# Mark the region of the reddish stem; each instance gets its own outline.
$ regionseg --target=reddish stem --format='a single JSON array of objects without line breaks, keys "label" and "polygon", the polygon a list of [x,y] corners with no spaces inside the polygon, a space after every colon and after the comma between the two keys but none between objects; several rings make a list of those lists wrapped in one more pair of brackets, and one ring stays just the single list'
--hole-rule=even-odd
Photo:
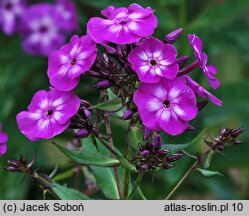
[{"label": "reddish stem", "polygon": [[198,60],[195,61],[189,65],[185,68],[179,71],[178,76],[177,74],[178,77],[183,75],[187,74],[200,66],[200,64]]}]

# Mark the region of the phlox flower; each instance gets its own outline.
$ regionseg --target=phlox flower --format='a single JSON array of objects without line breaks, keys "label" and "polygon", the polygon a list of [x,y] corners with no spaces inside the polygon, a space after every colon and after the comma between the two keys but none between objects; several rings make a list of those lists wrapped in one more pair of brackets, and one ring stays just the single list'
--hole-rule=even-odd
[{"label": "phlox flower", "polygon": [[17,29],[18,22],[20,18],[20,16],[22,16],[25,10],[26,6],[26,1],[24,0],[1,0],[0,3],[0,27],[4,33],[10,35],[14,33]]},{"label": "phlox flower", "polygon": [[157,19],[150,7],[144,9],[144,8],[137,4],[131,4],[128,8],[120,7],[122,8],[117,8],[110,6],[103,10],[102,14],[108,18],[106,19],[95,17],[91,18],[87,24],[87,28],[88,32],[94,41],[98,43],[112,42],[118,44],[127,44],[135,42],[139,40],[140,38],[145,37],[152,35],[157,25]]},{"label": "phlox flower", "polygon": [[217,71],[215,67],[211,65],[207,65],[207,62],[208,58],[205,52],[202,52],[202,41],[199,37],[194,34],[189,34],[188,36],[190,44],[194,52],[195,57],[199,62],[200,66],[210,85],[213,89],[217,89],[220,85],[220,83],[218,79],[213,75],[217,73]]},{"label": "phlox flower", "polygon": [[151,37],[151,38],[146,39],[138,46],[133,50],[131,52],[128,56],[128,60],[131,64],[133,69],[138,75],[139,79],[143,82],[150,83],[154,83],[160,81],[162,77],[169,79],[174,79],[178,73],[179,67],[176,61],[177,52],[175,48],[170,44],[165,44],[161,41],[155,38]]},{"label": "phlox flower", "polygon": [[55,7],[53,4],[45,3],[38,3],[28,8],[25,13],[22,17],[21,24],[21,35],[23,40],[22,43],[24,49],[27,53],[37,55],[42,55],[46,56],[52,52],[52,51],[57,49],[62,46],[65,41],[65,36],[63,32],[60,28],[57,18],[57,13],[55,13]]},{"label": "phlox flower", "polygon": [[96,45],[94,41],[87,35],[80,38],[75,34],[71,39],[69,43],[65,45],[59,50],[55,51],[49,56],[48,65],[48,75],[51,85],[54,86],[58,90],[65,91],[69,91],[76,87],[80,79],[80,75],[87,71],[91,67],[95,60],[97,55],[96,52]]},{"label": "phlox flower", "polygon": [[138,112],[143,123],[146,127],[155,131],[159,131],[163,130],[171,135],[178,135],[184,132],[188,128],[189,124],[188,122],[194,119],[198,112],[196,98],[194,93],[190,87],[186,85],[185,80],[181,78],[177,78],[173,80],[163,79],[157,83],[142,83],[135,93],[134,96],[134,101],[138,109]]},{"label": "phlox flower", "polygon": [[7,149],[6,141],[7,143],[8,139],[7,133],[6,135],[2,130],[2,126],[0,123],[0,156],[1,156],[6,153]]},{"label": "phlox flower", "polygon": [[71,92],[63,92],[52,89],[48,92],[43,90],[38,91],[33,97],[27,111],[20,112],[17,116],[17,123],[20,130],[24,135],[32,141],[36,141],[40,139],[49,139],[61,133],[66,129],[67,129],[70,123],[70,118],[76,114],[77,114],[81,102],[79,98]]}]

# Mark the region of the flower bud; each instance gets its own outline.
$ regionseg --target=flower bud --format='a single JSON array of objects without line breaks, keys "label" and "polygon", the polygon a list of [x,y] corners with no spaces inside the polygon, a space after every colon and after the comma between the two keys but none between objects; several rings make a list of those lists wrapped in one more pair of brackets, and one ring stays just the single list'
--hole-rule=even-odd
[{"label": "flower bud", "polygon": [[181,34],[182,34],[183,30],[184,29],[180,28],[172,32],[167,35],[166,36],[164,39],[164,43],[168,43],[173,44],[178,38]]},{"label": "flower bud", "polygon": [[147,171],[149,167],[148,166],[147,164],[141,164],[140,166],[140,170],[143,171]]},{"label": "flower bud", "polygon": [[131,119],[134,113],[133,110],[129,109],[127,109],[124,114],[122,118],[123,120],[127,120]]},{"label": "flower bud", "polygon": [[88,136],[89,134],[88,130],[87,130],[83,128],[81,129],[74,135],[81,138],[84,138]]},{"label": "flower bud", "polygon": [[188,61],[189,60],[189,56],[184,56],[176,60],[177,65],[178,63],[179,69],[182,69]]},{"label": "flower bud", "polygon": [[143,130],[144,134],[143,139],[146,140],[148,140],[152,132],[150,129],[145,126],[144,127],[144,132]]},{"label": "flower bud", "polygon": [[116,50],[112,47],[106,44],[101,44],[101,45],[105,50],[107,53],[111,54],[115,54],[116,52]]},{"label": "flower bud", "polygon": [[160,149],[161,145],[162,147],[163,142],[161,137],[158,133],[153,139],[152,144],[153,148],[158,149]]},{"label": "flower bud", "polygon": [[245,129],[243,128],[239,128],[237,129],[233,129],[231,133],[232,138],[233,137],[236,137],[240,135],[240,134],[244,132]]},{"label": "flower bud", "polygon": [[94,87],[96,89],[102,90],[106,89],[110,87],[110,82],[107,80],[103,80],[91,86]]},{"label": "flower bud", "polygon": [[171,162],[173,162],[181,158],[182,156],[183,158],[183,154],[179,153],[175,154],[173,154],[167,157],[166,160],[166,161],[170,163]]},{"label": "flower bud", "polygon": [[150,152],[147,150],[143,150],[141,153],[142,157],[145,157],[146,158],[150,156]]}]

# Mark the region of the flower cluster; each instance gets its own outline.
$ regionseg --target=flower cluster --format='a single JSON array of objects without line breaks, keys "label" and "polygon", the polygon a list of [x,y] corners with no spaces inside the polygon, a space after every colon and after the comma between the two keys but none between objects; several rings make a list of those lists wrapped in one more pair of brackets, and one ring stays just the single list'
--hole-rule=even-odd
[{"label": "flower cluster", "polygon": [[[106,93],[106,89],[110,89],[117,100],[121,100],[121,106],[112,112],[114,114],[124,107],[123,119],[138,123],[149,130],[158,132],[163,131],[174,136],[178,135],[191,128],[190,122],[198,116],[198,111],[205,107],[207,100],[198,102],[197,97],[208,99],[217,106],[221,106],[222,102],[190,77],[189,73],[200,67],[213,89],[219,86],[218,80],[213,76],[216,72],[215,66],[207,65],[207,56],[202,50],[202,40],[195,35],[189,34],[189,42],[194,51],[195,61],[186,66],[189,56],[177,57],[178,53],[174,44],[183,31],[182,27],[166,35],[163,41],[152,36],[157,24],[157,19],[150,7],[144,8],[137,4],[131,4],[128,8],[109,6],[101,12],[105,18],[92,17],[87,24],[87,35],[82,36],[74,35],[68,43],[49,55],[47,72],[52,89],[50,92],[40,91],[34,96],[27,112],[18,113],[17,120],[20,129],[30,140],[37,140],[43,138],[50,138],[61,133],[68,127],[78,130],[77,135],[84,137],[92,133],[96,135],[97,131],[101,131],[101,120],[105,117],[97,112],[97,118],[92,124],[80,107],[80,99],[71,92],[79,85],[81,75],[94,78],[96,82],[92,87]],[[108,101],[108,97],[104,97],[100,93],[102,102]],[[89,107],[94,111],[98,111],[93,105]]]},{"label": "flower cluster", "polygon": [[19,33],[22,39],[22,45],[25,51],[30,54],[37,55],[42,55],[46,56],[54,50],[62,46],[65,41],[66,35],[71,33],[77,30],[78,26],[78,21],[76,8],[74,4],[71,0],[56,0],[55,4],[47,3],[38,3],[28,6],[25,0],[4,0],[0,2],[0,29],[5,33],[9,35],[15,33]]},{"label": "flower cluster", "polygon": [[2,130],[2,126],[0,123],[0,156],[1,156],[6,153],[7,149],[6,141],[7,143],[8,139],[7,133],[6,135]]},{"label": "flower cluster", "polygon": [[137,168],[137,170],[144,172],[144,171],[160,169],[160,168],[165,169],[169,169],[174,167],[174,164],[171,163],[179,159],[183,156],[181,153],[179,153],[168,155],[170,153],[169,151],[165,149],[161,149],[163,142],[161,137],[158,133],[153,139],[151,143],[149,141],[144,144],[139,146],[139,150],[137,154],[134,158],[133,161]]}]

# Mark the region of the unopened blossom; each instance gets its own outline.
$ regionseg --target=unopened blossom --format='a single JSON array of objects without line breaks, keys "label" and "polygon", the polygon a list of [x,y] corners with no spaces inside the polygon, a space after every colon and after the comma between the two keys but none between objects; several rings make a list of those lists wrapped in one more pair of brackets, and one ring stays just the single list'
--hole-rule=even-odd
[{"label": "unopened blossom", "polygon": [[120,8],[109,7],[102,11],[102,14],[108,18],[106,19],[101,18],[97,17],[94,17],[90,19],[87,25],[88,32],[94,41],[98,43],[112,42],[118,44],[127,44],[132,43],[137,41],[143,37],[146,37],[152,35],[157,25],[157,19],[153,12],[154,12],[150,7],[144,8],[137,4],[132,4],[127,8],[122,7]]},{"label": "unopened blossom", "polygon": [[80,79],[80,75],[87,71],[91,67],[95,60],[97,55],[96,52],[96,45],[94,41],[87,35],[80,38],[75,34],[71,39],[69,43],[65,45],[59,50],[55,51],[49,56],[48,65],[48,75],[50,83],[53,86],[58,90],[65,91],[70,91],[76,87]]},{"label": "unopened blossom", "polygon": [[211,65],[207,65],[207,62],[208,58],[205,52],[202,52],[202,41],[199,37],[194,34],[189,34],[188,36],[190,44],[194,52],[195,57],[199,63],[200,67],[202,70],[208,81],[210,85],[213,89],[217,89],[220,85],[220,83],[218,79],[213,75],[217,73],[217,71],[215,67]]},{"label": "unopened blossom", "polygon": [[77,11],[76,6],[73,1],[69,0],[57,0],[55,6],[55,10],[58,27],[59,25],[61,29],[67,33],[71,33],[77,30],[79,25]]},{"label": "unopened blossom", "polygon": [[48,54],[62,46],[65,41],[65,36],[63,32],[60,28],[58,22],[59,22],[57,18],[57,13],[55,13],[55,7],[53,4],[45,3],[38,3],[28,8],[22,16],[21,25],[22,45],[25,51],[30,54],[47,56]]},{"label": "unopened blossom", "polygon": [[0,157],[4,154],[6,153],[7,149],[7,147],[6,142],[8,141],[8,137],[7,134],[5,134],[2,130],[2,126],[0,123]]},{"label": "unopened blossom", "polygon": [[20,17],[22,16],[25,10],[26,6],[26,1],[24,0],[1,0],[0,3],[0,28],[5,34],[10,35],[16,32],[19,22]]},{"label": "unopened blossom", "polygon": [[17,123],[19,128],[24,135],[31,140],[34,141],[41,139],[49,139],[61,133],[66,129],[67,129],[70,123],[70,118],[76,114],[77,114],[81,102],[79,98],[71,92],[63,92],[53,89],[48,92],[43,90],[38,91],[33,97],[27,111],[23,111],[17,115]]},{"label": "unopened blossom", "polygon": [[139,114],[144,125],[149,128],[155,131],[159,131],[163,130],[172,135],[177,135],[182,133],[188,128],[189,122],[195,118],[198,112],[196,99],[195,95],[193,91],[190,87],[186,85],[185,80],[181,78],[177,78],[173,80],[163,79],[157,83],[142,83],[135,93],[134,96],[134,101],[137,106]]},{"label": "unopened blossom", "polygon": [[128,60],[132,65],[133,70],[137,73],[139,78],[142,82],[151,83],[159,82],[162,77],[169,79],[174,79],[178,73],[179,67],[176,61],[177,52],[175,48],[170,44],[165,44],[161,41],[155,38],[151,37],[152,38],[145,39],[143,43],[135,48],[128,56]]},{"label": "unopened blossom", "polygon": [[187,75],[185,75],[186,82],[189,87],[199,96],[203,98],[207,98],[214,104],[218,106],[221,106],[222,105],[222,101],[220,100],[209,92],[196,82]]}]

